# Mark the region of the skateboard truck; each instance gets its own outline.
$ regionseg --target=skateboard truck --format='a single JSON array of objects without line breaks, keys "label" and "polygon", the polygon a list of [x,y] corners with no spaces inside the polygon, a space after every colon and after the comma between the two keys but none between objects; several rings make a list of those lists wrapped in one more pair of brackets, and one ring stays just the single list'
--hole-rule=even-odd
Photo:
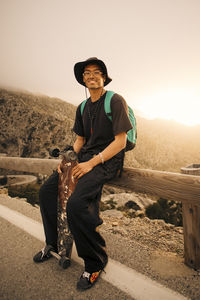
[{"label": "skateboard truck", "polygon": [[77,159],[77,154],[72,150],[68,150],[60,151],[59,148],[53,148],[55,149],[50,149],[49,154],[53,157],[59,157],[61,155],[68,161],[76,161]]},{"label": "skateboard truck", "polygon": [[54,248],[50,245],[48,245],[46,249],[46,254],[50,254],[56,258],[59,262],[59,264],[63,269],[67,269],[70,265],[71,263],[69,258],[61,254],[61,255],[54,251]]},{"label": "skateboard truck", "polygon": [[71,262],[69,258],[65,256],[62,256],[52,250],[50,250],[49,253],[53,256],[59,261],[59,265],[64,269],[66,269],[70,266]]}]

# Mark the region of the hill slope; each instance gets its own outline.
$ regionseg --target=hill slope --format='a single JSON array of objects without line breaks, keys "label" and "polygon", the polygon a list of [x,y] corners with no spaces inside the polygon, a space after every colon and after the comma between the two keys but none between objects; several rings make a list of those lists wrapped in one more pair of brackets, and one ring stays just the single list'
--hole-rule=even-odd
[{"label": "hill slope", "polygon": [[132,153],[128,153],[128,158],[132,159],[133,155],[135,157],[137,162],[136,167],[147,168],[161,170],[171,171],[175,171],[179,172],[181,167],[194,163],[200,163],[200,126],[190,127],[182,125],[173,121],[158,120],[148,120],[137,117],[138,133],[137,147],[135,149]]},{"label": "hill slope", "polygon": [[0,118],[1,122],[0,143],[0,152],[5,152],[12,156],[31,157],[48,157],[48,149],[55,146],[62,146],[72,142],[72,136],[71,131],[75,114],[75,106],[58,99],[21,92],[8,91],[0,89]]},{"label": "hill slope", "polygon": [[[74,122],[76,107],[71,104],[56,98],[31,94],[27,92],[23,92],[0,89],[0,124],[1,128],[0,135],[0,152],[5,152],[9,155],[13,156],[30,157],[49,157],[48,150],[56,145],[62,149],[67,144],[72,143],[75,137],[71,130]],[[188,127],[171,121],[157,120],[147,120],[137,116],[138,138],[136,148],[126,154],[126,165],[136,167],[179,172],[180,168],[192,163],[199,163],[200,155],[200,126],[192,127]]]}]

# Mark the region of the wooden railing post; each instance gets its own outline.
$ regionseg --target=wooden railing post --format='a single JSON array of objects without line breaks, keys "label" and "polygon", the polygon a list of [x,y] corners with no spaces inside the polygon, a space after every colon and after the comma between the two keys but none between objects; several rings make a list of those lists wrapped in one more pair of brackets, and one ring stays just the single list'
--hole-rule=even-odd
[{"label": "wooden railing post", "polygon": [[182,205],[183,224],[184,238],[184,256],[185,264],[197,270],[198,269],[200,268],[200,207],[195,205],[184,202]]},{"label": "wooden railing post", "polygon": [[[189,203],[190,201],[182,203],[183,228],[184,230],[184,254],[185,264],[195,269],[199,269],[200,267],[200,206]],[[181,168],[181,174],[195,175],[199,176],[200,174],[200,164],[193,164],[186,167]]]}]

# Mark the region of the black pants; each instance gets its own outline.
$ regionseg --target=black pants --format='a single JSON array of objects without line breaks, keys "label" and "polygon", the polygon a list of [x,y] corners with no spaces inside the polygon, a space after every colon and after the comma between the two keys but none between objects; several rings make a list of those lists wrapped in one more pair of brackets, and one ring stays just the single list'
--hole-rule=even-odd
[{"label": "black pants", "polygon": [[[98,227],[103,222],[99,215],[99,205],[103,184],[113,178],[117,173],[121,166],[122,160],[122,155],[119,154],[103,164],[100,164],[95,167],[89,172],[79,179],[74,192],[68,200],[67,207],[67,215],[69,226],[74,238],[78,254],[85,261],[85,270],[90,273],[103,268],[107,261],[107,255],[105,249],[106,246],[105,241],[98,231]],[[56,247],[57,243],[57,211],[58,179],[58,173],[54,172],[40,189],[39,198],[40,196],[40,205],[46,239],[46,243]],[[86,154],[79,157],[79,162],[88,160],[93,156]]]}]

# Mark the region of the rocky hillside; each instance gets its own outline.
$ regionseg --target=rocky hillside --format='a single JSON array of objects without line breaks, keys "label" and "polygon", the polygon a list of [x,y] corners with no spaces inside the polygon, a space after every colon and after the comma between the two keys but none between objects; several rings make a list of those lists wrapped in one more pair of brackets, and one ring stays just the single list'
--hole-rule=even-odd
[{"label": "rocky hillside", "polygon": [[136,167],[153,169],[159,170],[180,172],[181,167],[194,163],[200,163],[200,126],[190,127],[182,125],[173,121],[159,120],[148,120],[137,117],[138,136],[137,147],[127,155],[129,159],[128,166],[133,156],[136,160],[135,165]]},{"label": "rocky hillside", "polygon": [[51,147],[58,146],[62,148],[65,145],[71,143],[73,138],[71,131],[75,114],[75,106],[74,106],[59,99],[46,97],[47,96],[39,96],[22,92],[13,92],[4,90],[0,90],[0,117],[1,123],[0,142],[0,152],[5,152],[9,155],[13,156],[28,157],[38,157],[43,158],[49,156],[48,152]]},{"label": "rocky hillside", "polygon": [[[0,89],[0,124],[1,128],[0,135],[0,152],[6,153],[11,156],[32,157],[44,158],[49,156],[48,152],[50,148],[57,146],[62,148],[67,144],[72,143],[75,138],[71,131],[74,121],[76,106],[56,98],[51,98],[46,96],[36,95],[27,92],[23,92]],[[126,158],[126,165],[134,167],[146,168],[179,172],[181,167],[185,166],[192,163],[199,163],[200,151],[200,126],[192,127],[188,127],[171,121],[157,120],[147,120],[137,116],[138,137],[137,146],[134,150],[127,153]]]}]

